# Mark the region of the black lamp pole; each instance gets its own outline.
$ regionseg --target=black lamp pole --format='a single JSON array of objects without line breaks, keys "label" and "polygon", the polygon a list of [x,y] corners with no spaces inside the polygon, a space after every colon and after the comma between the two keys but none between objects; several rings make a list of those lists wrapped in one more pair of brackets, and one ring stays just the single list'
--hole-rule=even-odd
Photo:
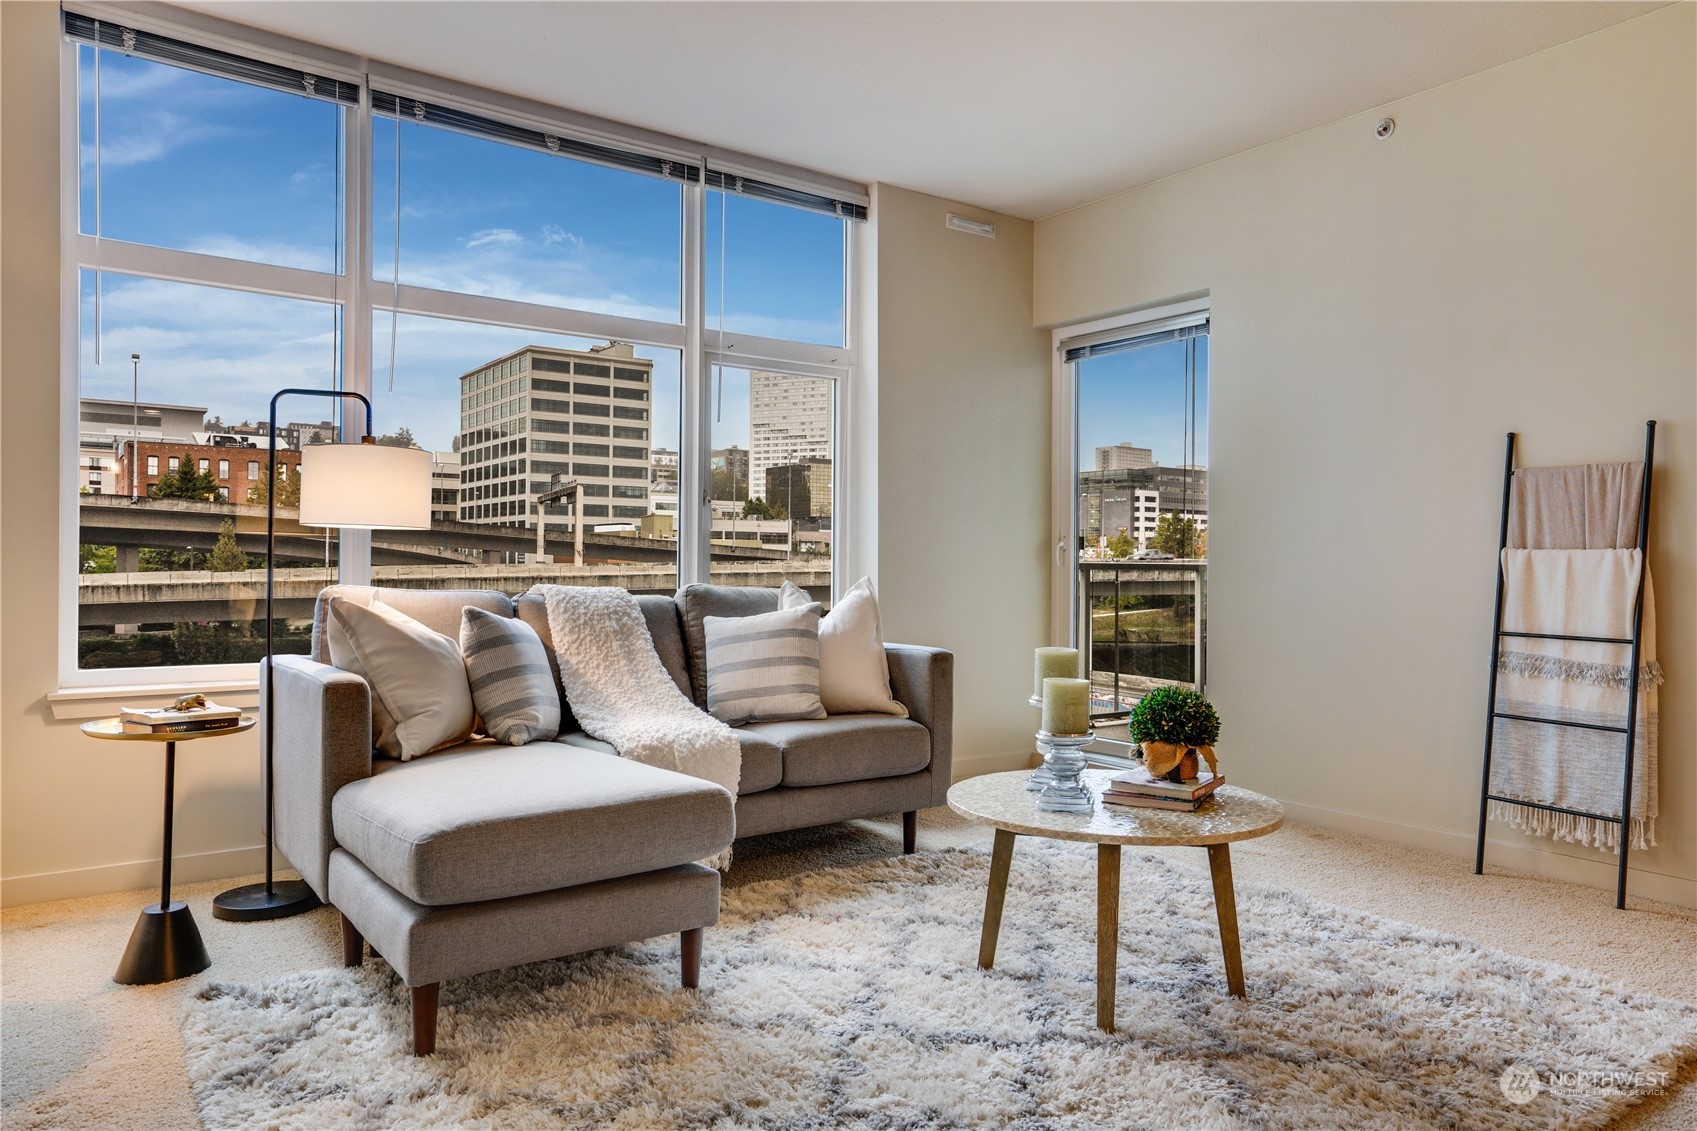
[{"label": "black lamp pole", "polygon": [[227,890],[214,898],[213,917],[233,921],[254,921],[284,918],[319,907],[320,901],[307,883],[300,880],[275,882],[273,858],[274,832],[274,680],[272,666],[274,651],[274,537],[277,484],[276,467],[277,404],[281,398],[292,395],[356,399],[365,406],[365,428],[362,443],[374,442],[370,399],[356,392],[317,389],[283,388],[270,401],[268,433],[266,579],[266,643],[263,704],[264,726],[263,746],[266,836],[266,878],[263,884],[246,885]]}]

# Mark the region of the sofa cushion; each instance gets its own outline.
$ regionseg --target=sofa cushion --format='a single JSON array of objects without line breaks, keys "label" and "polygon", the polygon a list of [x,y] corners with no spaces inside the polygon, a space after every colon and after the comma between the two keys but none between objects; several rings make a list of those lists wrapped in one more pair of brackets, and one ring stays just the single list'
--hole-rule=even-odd
[{"label": "sofa cushion", "polygon": [[331,802],[335,840],[385,882],[421,905],[440,906],[524,895],[663,868],[708,857],[728,846],[734,837],[733,803],[729,793],[710,782],[550,741],[515,747],[478,743],[405,764],[342,787]]},{"label": "sofa cushion", "polygon": [[717,719],[734,726],[749,722],[823,718],[826,713],[819,696],[820,662],[819,624],[823,608],[816,602],[802,607],[743,617],[706,617],[704,623],[706,642],[708,711]]},{"label": "sofa cushion", "polygon": [[817,786],[903,775],[926,769],[931,759],[930,733],[922,724],[881,714],[836,715],[819,720],[752,723],[740,730],[757,734],[780,747],[783,765],[782,784],[787,787]]},{"label": "sofa cushion", "polygon": [[458,643],[376,599],[368,608],[338,596],[330,600],[330,616],[326,632],[333,665],[363,677],[371,688],[373,727],[376,747],[386,755],[406,760],[463,741],[471,735],[475,717],[473,699]]},{"label": "sofa cushion", "polygon": [[[656,595],[638,595],[637,601],[649,630],[651,639],[664,667],[685,696],[690,697],[692,693],[677,603],[673,598]],[[578,729],[559,676],[558,665],[544,600],[537,595],[526,593],[515,600],[516,615],[537,632],[544,646],[556,690],[560,697],[562,708],[561,734]]]},{"label": "sofa cushion", "polygon": [[[777,787],[782,778],[782,757],[778,746],[767,737],[745,728],[732,728],[740,743],[742,756],[738,792],[739,797]],[[610,744],[580,731],[561,735],[560,742],[587,750],[616,755],[616,749]]]},{"label": "sofa cushion", "polygon": [[[888,666],[875,590],[869,577],[861,577],[835,604],[819,626],[819,695],[828,714],[879,713],[906,718],[909,712],[891,696]],[[801,608],[813,602],[811,595],[787,579],[780,588],[780,609]]]},{"label": "sofa cushion", "polygon": [[320,663],[331,663],[325,632],[329,601],[333,598],[341,598],[367,608],[378,598],[389,607],[418,621],[432,630],[457,640],[462,612],[465,607],[474,607],[503,616],[514,616],[513,602],[502,592],[487,590],[450,590],[442,591],[349,585],[333,585],[322,590],[315,606],[311,658]]},{"label": "sofa cushion", "polygon": [[691,584],[679,591],[676,601],[681,613],[684,640],[688,658],[691,698],[705,710],[707,702],[705,617],[744,617],[775,611],[778,607],[778,589]]},{"label": "sofa cushion", "polygon": [[470,606],[463,610],[459,641],[473,699],[485,733],[510,746],[554,738],[559,730],[561,701],[543,646],[536,632],[520,618],[501,617]]}]

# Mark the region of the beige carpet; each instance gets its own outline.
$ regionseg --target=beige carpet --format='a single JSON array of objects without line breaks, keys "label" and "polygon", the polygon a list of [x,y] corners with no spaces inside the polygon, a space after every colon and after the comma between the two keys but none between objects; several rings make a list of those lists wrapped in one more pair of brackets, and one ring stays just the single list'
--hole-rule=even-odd
[{"label": "beige carpet", "polygon": [[[110,982],[110,973],[145,893],[20,908],[5,912],[0,994],[4,1004],[3,1093],[5,1127],[195,1127],[197,1122],[184,1064],[181,1025],[185,1006],[207,981],[258,982],[285,972],[330,967],[338,955],[333,914],[327,911],[273,924],[227,924],[211,919],[207,903],[223,882],[183,887],[195,908],[215,964],[203,975],[157,988],[123,988]],[[1469,937],[1516,954],[1597,970],[1653,994],[1697,1002],[1697,969],[1689,959],[1697,945],[1697,924],[1688,913],[1658,907],[1617,914],[1604,892],[1502,874],[1476,878],[1455,859],[1294,826],[1270,838],[1240,846],[1233,853],[1239,880],[1279,885],[1342,905]],[[803,871],[816,871],[886,857],[897,834],[895,822],[866,822],[745,842],[727,886],[738,887]],[[1688,1068],[1669,1093],[1629,1112],[1616,1126],[1671,1129],[1697,1126],[1697,1073]],[[922,846],[985,843],[988,834],[941,812],[922,820]],[[1199,872],[1205,856],[1193,849],[1165,853],[1180,866]]]}]

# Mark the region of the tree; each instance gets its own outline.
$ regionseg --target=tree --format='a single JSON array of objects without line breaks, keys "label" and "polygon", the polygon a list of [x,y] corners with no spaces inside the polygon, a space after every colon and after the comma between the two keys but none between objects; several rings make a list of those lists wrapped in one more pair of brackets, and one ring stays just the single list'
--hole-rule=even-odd
[{"label": "tree", "polygon": [[780,506],[768,503],[764,499],[754,498],[746,501],[742,513],[742,517],[747,518],[770,520],[783,520],[789,517],[787,512]]},{"label": "tree", "polygon": [[149,490],[149,496],[157,498],[189,499],[206,501],[219,498],[220,493],[217,478],[209,471],[201,473],[196,462],[186,450],[180,457],[177,472],[164,474]]},{"label": "tree", "polygon": [[239,572],[248,569],[247,556],[240,550],[236,537],[234,519],[226,519],[220,524],[218,540],[207,561],[207,568],[214,572]]},{"label": "tree", "polygon": [[[281,508],[291,508],[300,506],[301,481],[298,469],[279,463],[277,469],[280,482],[277,499],[277,506]],[[267,480],[263,475],[249,489],[246,501],[252,504],[266,505],[269,493]]]},{"label": "tree", "polygon": [[1108,539],[1106,548],[1110,557],[1114,559],[1130,559],[1136,549],[1135,543],[1128,533],[1123,531]]},{"label": "tree", "polygon": [[380,445],[410,448],[418,448],[419,446],[409,428],[403,427],[395,432],[378,437],[375,442]]},{"label": "tree", "polygon": [[728,466],[712,469],[711,478],[711,498],[719,500],[744,501],[748,500],[748,486],[746,474],[739,475]]},{"label": "tree", "polygon": [[1195,558],[1197,548],[1196,525],[1194,520],[1169,511],[1160,515],[1155,532],[1149,544],[1152,549],[1171,554],[1176,558]]},{"label": "tree", "polygon": [[79,549],[79,571],[83,573],[98,574],[116,572],[116,547],[111,545],[98,545],[80,544]]}]

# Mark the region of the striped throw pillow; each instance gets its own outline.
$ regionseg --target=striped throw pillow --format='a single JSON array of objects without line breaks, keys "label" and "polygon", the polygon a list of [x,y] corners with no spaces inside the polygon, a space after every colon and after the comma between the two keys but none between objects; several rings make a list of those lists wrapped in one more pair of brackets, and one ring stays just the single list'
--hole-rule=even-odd
[{"label": "striped throw pillow", "polygon": [[561,706],[544,647],[536,631],[522,620],[502,616],[469,606],[462,612],[460,643],[474,704],[487,734],[503,744],[516,745],[557,737],[561,721]]},{"label": "striped throw pillow", "polygon": [[704,617],[707,682],[708,713],[731,725],[761,721],[824,718],[826,713],[819,698],[819,627],[823,606],[815,604],[746,617]]}]

